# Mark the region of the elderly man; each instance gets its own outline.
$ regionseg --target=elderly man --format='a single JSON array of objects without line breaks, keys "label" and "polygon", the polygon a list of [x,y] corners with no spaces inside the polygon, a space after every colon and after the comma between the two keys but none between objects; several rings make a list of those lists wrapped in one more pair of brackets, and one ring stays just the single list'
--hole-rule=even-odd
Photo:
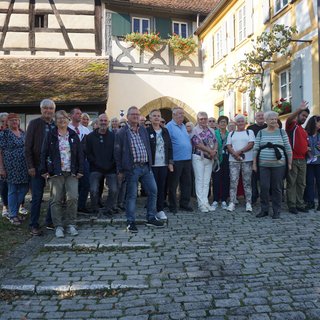
[{"label": "elderly man", "polygon": [[191,212],[194,210],[190,205],[191,189],[191,178],[192,164],[191,160],[192,148],[189,135],[188,134],[185,125],[183,124],[184,118],[184,110],[179,107],[174,107],[172,111],[172,120],[166,125],[172,141],[173,151],[174,171],[170,173],[169,182],[169,208],[172,213],[177,213],[177,199],[176,194],[178,186],[180,182],[180,209]]},{"label": "elderly man", "polygon": [[[41,230],[39,226],[39,221],[41,205],[45,183],[45,179],[41,175],[39,170],[40,164],[40,158],[41,148],[46,134],[52,130],[55,126],[53,119],[56,107],[54,102],[48,98],[40,102],[41,117],[30,121],[26,134],[25,143],[25,154],[28,168],[28,172],[31,178],[32,199],[30,221],[30,233],[34,236],[38,236],[42,234]],[[50,223],[49,210],[46,221],[49,227]]]},{"label": "elderly man", "polygon": [[210,128],[214,129],[214,130],[218,128],[218,125],[216,119],[213,117],[209,117],[208,120],[208,124]]},{"label": "elderly man", "polygon": [[[264,116],[264,112],[260,111],[255,113],[255,124],[248,126],[247,130],[252,130],[254,133],[255,137],[257,136],[258,132],[267,127],[267,124],[265,123]],[[258,197],[259,199],[258,179],[257,174],[254,170],[252,173],[252,178],[251,182],[252,186],[252,204],[256,204]]]},{"label": "elderly man", "polygon": [[[86,205],[89,193],[90,187],[89,179],[90,175],[89,168],[89,164],[85,156],[84,165],[83,177],[79,179],[79,190],[78,207],[78,211],[84,213],[90,213],[90,210],[87,209]],[[89,129],[81,124],[82,115],[82,111],[78,108],[73,108],[70,112],[71,121],[68,127],[76,132],[79,138],[83,145],[83,150],[85,150],[85,137],[90,133]]]},{"label": "elderly man", "polygon": [[114,142],[115,136],[114,132],[108,130],[108,119],[106,114],[100,114],[98,120],[99,128],[89,134],[86,139],[86,153],[90,166],[90,195],[93,212],[98,212],[99,208],[100,190],[100,182],[104,179],[106,180],[106,184],[108,188],[108,196],[105,207],[104,214],[112,214],[117,195],[117,186],[116,167],[114,157]]},{"label": "elderly man", "polygon": [[115,156],[119,182],[125,177],[127,182],[126,206],[127,226],[127,230],[134,233],[139,232],[135,224],[135,213],[137,193],[138,184],[139,178],[148,194],[147,205],[147,226],[156,227],[163,227],[163,223],[155,218],[156,210],[157,192],[157,188],[151,168],[152,162],[152,157],[149,139],[146,129],[139,125],[139,119],[140,113],[138,108],[132,105],[127,112],[127,117],[128,123],[117,132],[115,140]]}]

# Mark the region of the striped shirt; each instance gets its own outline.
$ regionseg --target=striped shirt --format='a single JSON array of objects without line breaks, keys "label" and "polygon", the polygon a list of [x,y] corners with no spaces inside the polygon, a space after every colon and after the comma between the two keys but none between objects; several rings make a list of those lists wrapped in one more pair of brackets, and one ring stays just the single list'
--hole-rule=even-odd
[{"label": "striped shirt", "polygon": [[136,133],[128,123],[131,140],[131,149],[133,156],[133,162],[136,163],[147,163],[148,161],[148,157],[146,148],[139,133],[139,128],[138,126],[138,131]]},{"label": "striped shirt", "polygon": [[[259,148],[265,145],[269,142],[280,145],[284,146],[289,160],[292,158],[292,151],[287,134],[283,129],[277,129],[272,132],[266,130],[268,129],[263,129],[257,134],[254,146],[254,157],[256,157],[258,152]],[[286,165],[285,158],[283,150],[279,148],[279,150],[282,156],[280,160],[277,160],[274,149],[272,148],[266,148],[261,150],[259,158],[259,166],[266,167],[278,167]]]}]

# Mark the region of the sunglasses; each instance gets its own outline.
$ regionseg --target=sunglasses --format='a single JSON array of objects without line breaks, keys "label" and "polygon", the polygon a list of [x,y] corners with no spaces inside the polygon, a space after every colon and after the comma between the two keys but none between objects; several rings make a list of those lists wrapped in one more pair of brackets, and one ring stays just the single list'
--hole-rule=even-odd
[{"label": "sunglasses", "polygon": [[217,121],[213,120],[209,120],[208,122],[212,122],[215,123]]}]

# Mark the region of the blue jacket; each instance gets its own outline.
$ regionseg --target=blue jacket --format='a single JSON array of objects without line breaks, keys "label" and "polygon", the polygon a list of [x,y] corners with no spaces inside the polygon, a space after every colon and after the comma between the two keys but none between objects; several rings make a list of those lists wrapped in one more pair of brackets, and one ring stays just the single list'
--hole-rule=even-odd
[{"label": "blue jacket", "polygon": [[[47,173],[51,176],[62,175],[61,164],[61,160],[59,148],[58,131],[56,127],[52,131],[47,134],[44,141],[42,145],[40,160],[40,173],[42,174]],[[76,132],[69,128],[68,127],[69,135],[69,141],[71,152],[71,173],[76,176],[78,173],[83,174],[84,153],[82,147],[82,145]]]},{"label": "blue jacket", "polygon": [[[133,156],[131,148],[131,142],[130,129],[128,124],[120,129],[116,134],[115,139],[114,156],[116,161],[117,173],[123,173],[132,171],[134,169],[134,165]],[[142,140],[145,146],[147,153],[148,157],[148,161],[150,169],[152,164],[152,157],[150,144],[148,135],[147,130],[143,127],[139,127],[139,133]]]}]

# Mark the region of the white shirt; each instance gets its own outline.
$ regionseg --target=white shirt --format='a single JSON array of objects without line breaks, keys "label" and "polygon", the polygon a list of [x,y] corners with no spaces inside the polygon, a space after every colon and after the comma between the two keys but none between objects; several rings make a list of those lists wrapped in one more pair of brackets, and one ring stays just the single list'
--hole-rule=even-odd
[{"label": "white shirt", "polygon": [[71,124],[73,123],[69,123],[68,127],[73,130],[77,133],[80,140],[81,142],[84,137],[84,136],[89,134],[90,132],[90,130],[86,127],[81,124],[76,128],[76,127]]},{"label": "white shirt", "polygon": [[[253,131],[251,130],[246,130],[242,131],[236,131],[229,133],[227,140],[227,145],[231,145],[234,150],[234,151],[238,151],[242,149],[247,146],[249,142],[255,142],[255,136]],[[243,161],[247,162],[249,161],[253,161],[253,147],[252,149],[244,153],[245,157]],[[237,162],[237,161],[230,153],[229,157],[229,161],[232,162]]]}]

